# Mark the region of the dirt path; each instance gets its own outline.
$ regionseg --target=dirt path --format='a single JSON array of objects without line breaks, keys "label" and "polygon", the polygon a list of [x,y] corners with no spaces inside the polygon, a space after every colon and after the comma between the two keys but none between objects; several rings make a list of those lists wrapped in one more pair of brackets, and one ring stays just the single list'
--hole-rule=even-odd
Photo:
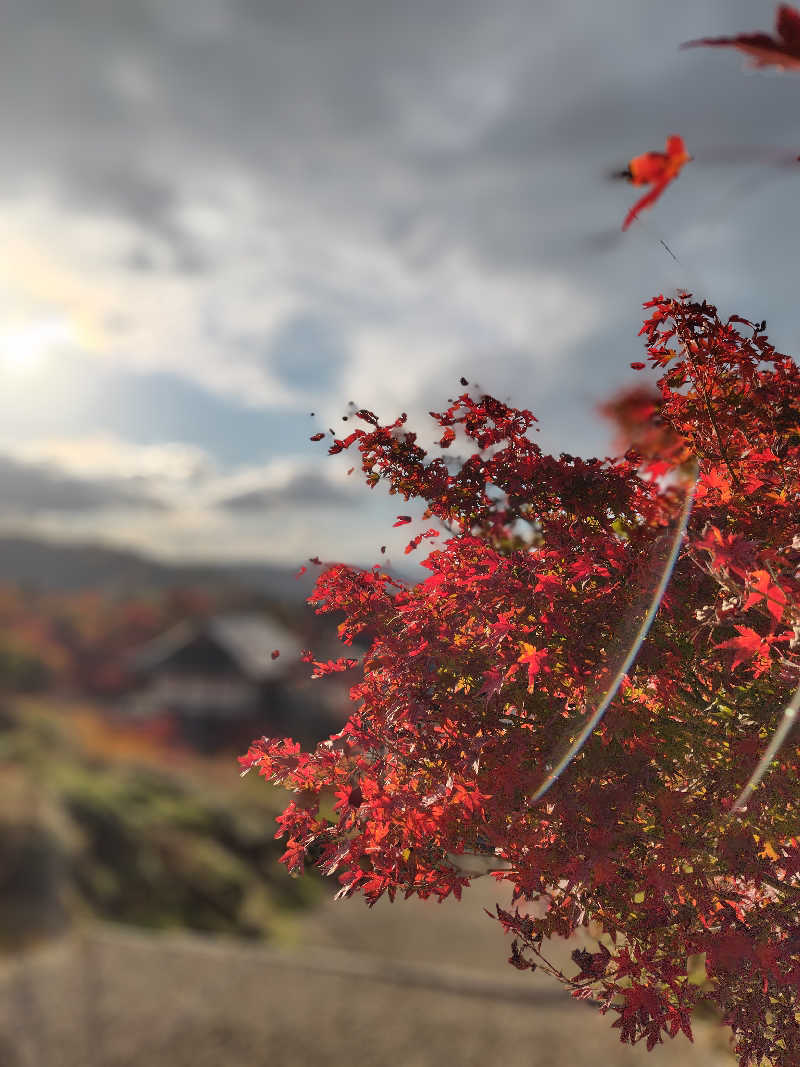
[{"label": "dirt path", "polygon": [[[488,882],[477,882],[461,904],[411,901],[368,908],[357,900],[329,904],[284,929],[280,945],[265,947],[183,934],[156,935],[105,927],[41,950],[0,970],[0,1067],[292,1067],[436,1067],[457,1062],[460,1067],[581,1067],[585,1064],[728,1067],[734,1062],[722,1051],[714,1027],[698,1024],[694,1046],[681,1037],[648,1055],[642,1046],[623,1048],[609,1024],[590,1007],[572,1002],[547,977],[517,972],[505,963],[507,941],[481,909],[502,897]],[[563,945],[554,954],[564,961],[571,947]]]}]

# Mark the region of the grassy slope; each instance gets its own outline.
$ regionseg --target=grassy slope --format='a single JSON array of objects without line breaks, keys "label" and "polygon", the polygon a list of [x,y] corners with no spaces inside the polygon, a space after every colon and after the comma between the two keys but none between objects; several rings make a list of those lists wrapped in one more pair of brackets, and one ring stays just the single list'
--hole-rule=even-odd
[{"label": "grassy slope", "polygon": [[278,861],[282,848],[274,839],[274,816],[282,808],[283,796],[259,782],[239,779],[233,757],[222,766],[181,753],[167,761],[157,745],[134,735],[125,738],[88,713],[24,701],[0,714],[0,787],[4,796],[0,825],[0,940],[13,945],[58,932],[77,914],[159,928],[178,927],[258,937],[268,935],[283,913],[311,904],[319,895],[318,881],[291,879]]}]

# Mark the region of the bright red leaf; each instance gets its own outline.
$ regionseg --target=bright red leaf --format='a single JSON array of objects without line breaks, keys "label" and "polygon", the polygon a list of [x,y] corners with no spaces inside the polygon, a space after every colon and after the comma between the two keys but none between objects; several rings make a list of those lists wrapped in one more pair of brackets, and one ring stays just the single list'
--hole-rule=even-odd
[{"label": "bright red leaf", "polygon": [[642,210],[651,206],[662,194],[666,188],[679,174],[685,164],[693,158],[687,153],[682,136],[671,135],[667,138],[664,152],[650,151],[631,160],[625,175],[633,185],[653,185],[652,189],[639,200],[629,211],[623,223],[622,229],[626,230]]}]

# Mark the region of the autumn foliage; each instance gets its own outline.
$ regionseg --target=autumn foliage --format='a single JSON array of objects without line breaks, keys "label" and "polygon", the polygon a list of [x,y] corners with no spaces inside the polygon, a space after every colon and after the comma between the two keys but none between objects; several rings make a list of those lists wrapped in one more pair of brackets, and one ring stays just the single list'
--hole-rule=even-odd
[{"label": "autumn foliage", "polygon": [[[800,677],[800,524],[800,374],[794,362],[771,347],[761,325],[734,316],[722,322],[715,308],[685,294],[649,301],[644,329],[650,365],[662,371],[657,390],[636,389],[611,405],[621,431],[636,443],[620,458],[600,461],[544,455],[529,435],[536,418],[488,396],[461,395],[432,417],[442,431],[441,447],[461,442],[473,450],[462,462],[427,455],[402,417],[385,426],[369,411],[357,412],[364,425],[330,447],[332,454],[357,447],[367,482],[419,501],[449,535],[424,561],[430,577],[411,587],[381,572],[334,565],[319,576],[312,599],[318,612],[343,612],[340,635],[346,644],[368,626],[375,636],[351,692],[355,710],[343,730],[308,754],[287,738],[256,741],[240,762],[295,793],[279,823],[288,869],[299,874],[310,860],[341,883],[340,896],[459,895],[472,876],[459,863],[476,853],[514,886],[515,911],[497,910],[503,928],[513,934],[511,961],[518,968],[549,967],[541,940],[594,924],[604,932],[597,953],[575,952],[576,975],[555,974],[573,993],[616,1013],[622,1041],[654,1043],[682,1031],[691,1037],[691,1013],[700,1000],[715,1004],[733,1030],[742,1064],[767,1054],[780,1066],[799,1062],[800,1032],[795,1014],[800,983],[799,747],[787,744],[742,813],[730,811]],[[685,500],[688,456],[699,462],[694,505],[672,579],[648,638],[596,732],[539,803],[530,802],[558,741],[592,711],[590,696],[652,567],[652,549]],[[688,958],[704,957],[706,981],[689,981]],[[318,802],[326,791],[336,792],[335,819],[322,815]],[[353,660],[316,666],[318,671],[357,665]]]},{"label": "autumn foliage", "polygon": [[[364,659],[315,664],[315,673],[356,668],[353,712],[344,729],[308,754],[289,739],[260,739],[240,761],[295,795],[278,821],[288,868],[299,875],[309,861],[340,880],[339,897],[459,896],[479,868],[513,884],[513,910],[495,909],[503,929],[512,935],[510,962],[519,969],[543,968],[578,996],[613,1014],[623,1042],[654,1045],[681,1032],[692,1039],[692,1011],[705,1002],[730,1026],[740,1063],[797,1067],[800,1057],[800,745],[790,730],[800,694],[800,370],[768,342],[765,322],[720,317],[715,306],[683,292],[648,300],[642,331],[648,356],[631,367],[658,371],[658,385],[632,387],[604,407],[618,428],[621,456],[605,460],[545,455],[532,438],[533,413],[466,390],[433,417],[440,454],[429,456],[402,415],[387,426],[366,409],[355,413],[363,426],[331,444],[332,455],[358,449],[367,484],[424,504],[427,527],[412,538],[406,551],[436,541],[424,564],[430,576],[412,587],[382,572],[337,565],[320,573],[311,601],[319,612],[342,612],[339,634],[346,645],[365,630],[373,639]],[[800,12],[779,7],[776,39],[760,33],[690,43],[739,47],[759,65],[798,66]],[[689,160],[682,138],[673,135],[664,150],[633,158],[624,176],[651,189],[628,213],[623,229],[661,194]],[[576,973],[566,975],[547,962],[543,941],[590,927],[599,934],[597,951],[575,950]],[[335,818],[319,802],[333,792]]]}]

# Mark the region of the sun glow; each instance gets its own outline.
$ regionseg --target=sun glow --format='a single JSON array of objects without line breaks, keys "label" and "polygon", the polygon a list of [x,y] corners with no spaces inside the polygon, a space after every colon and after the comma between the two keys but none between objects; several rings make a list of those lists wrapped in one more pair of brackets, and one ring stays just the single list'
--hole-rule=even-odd
[{"label": "sun glow", "polygon": [[75,340],[75,332],[70,322],[62,317],[30,321],[22,324],[0,329],[0,364],[3,370],[36,370],[50,354]]}]

